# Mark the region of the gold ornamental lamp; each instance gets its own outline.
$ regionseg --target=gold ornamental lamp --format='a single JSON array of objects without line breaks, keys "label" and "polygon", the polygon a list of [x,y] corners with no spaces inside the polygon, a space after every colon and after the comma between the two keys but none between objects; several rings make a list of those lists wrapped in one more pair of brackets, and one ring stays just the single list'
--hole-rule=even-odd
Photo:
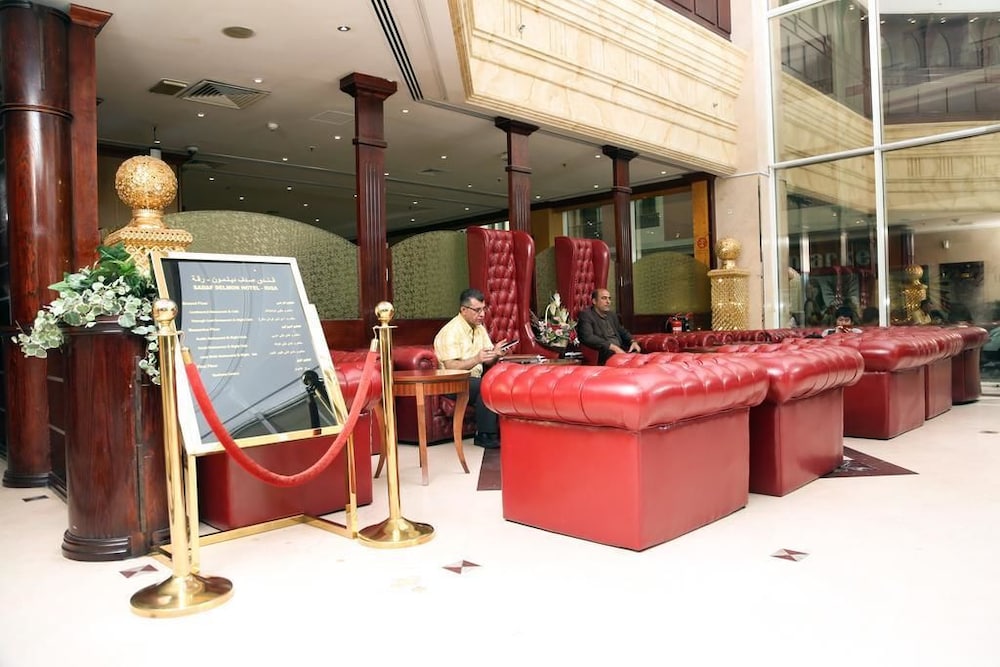
[{"label": "gold ornamental lamp", "polygon": [[193,242],[193,236],[185,230],[169,228],[164,221],[164,210],[175,198],[177,191],[177,179],[172,169],[162,160],[151,156],[139,155],[124,161],[116,173],[115,188],[120,199],[132,209],[132,217],[127,225],[109,234],[103,242],[108,246],[123,243],[139,269],[148,274],[150,269],[148,258],[150,251],[160,254],[170,251],[183,251]]},{"label": "gold ornamental lamp", "polygon": [[720,268],[708,271],[711,286],[712,330],[746,330],[749,326],[749,313],[748,309],[749,291],[749,270],[736,268],[736,262],[741,252],[741,244],[736,238],[727,237],[719,240],[716,246],[716,253],[721,263]]},{"label": "gold ornamental lamp", "polygon": [[917,264],[909,264],[904,269],[904,273],[906,277],[906,282],[901,288],[901,294],[906,314],[908,318],[912,318],[912,313],[920,309],[920,303],[927,297],[927,286],[921,281],[924,271],[921,265]]}]

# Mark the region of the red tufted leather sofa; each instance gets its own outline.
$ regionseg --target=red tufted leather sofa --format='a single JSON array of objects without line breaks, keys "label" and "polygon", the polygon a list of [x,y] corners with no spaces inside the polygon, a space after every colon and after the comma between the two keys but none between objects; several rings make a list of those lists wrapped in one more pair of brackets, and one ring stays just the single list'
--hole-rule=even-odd
[{"label": "red tufted leather sofa", "polygon": [[989,335],[986,329],[974,326],[960,326],[950,329],[960,335],[963,341],[963,346],[961,352],[952,358],[952,400],[954,404],[959,404],[971,402],[978,400],[981,394],[980,353],[981,349],[988,339]]},{"label": "red tufted leather sofa", "polygon": [[710,355],[686,355],[666,368],[653,364],[640,368],[614,368],[595,366],[503,365],[488,373],[481,387],[486,404],[500,415],[502,436],[503,516],[508,520],[604,544],[639,550],[667,541],[723,517],[743,507],[748,501],[749,451],[748,410],[763,399],[769,386],[765,369],[751,359]]},{"label": "red tufted leather sofa", "polygon": [[[557,236],[554,241],[557,288],[571,319],[577,320],[579,312],[592,306],[592,292],[598,288],[606,288],[610,263],[610,252],[606,243],[598,239],[589,239],[561,236]],[[586,363],[596,366],[599,358],[598,351],[580,344],[579,349]]]},{"label": "red tufted leather sofa", "polygon": [[765,401],[750,410],[751,455],[750,462],[750,492],[782,497],[835,469],[843,463],[843,434],[844,388],[859,381],[864,370],[864,360],[857,351],[843,346],[814,346],[795,349],[768,343],[737,343],[719,347],[719,353],[753,354],[754,359],[766,367],[770,383]]},{"label": "red tufted leather sofa", "polygon": [[[347,457],[343,450],[328,467],[313,480],[295,487],[276,487],[261,481],[246,472],[225,453],[206,455],[198,459],[198,487],[200,520],[218,529],[227,530],[301,514],[316,516],[343,510],[347,503],[348,497],[345,474]],[[353,443],[356,479],[356,504],[363,505],[373,502],[371,457],[373,442],[380,442],[378,421],[375,416],[381,397],[381,375],[376,371],[365,403],[365,407],[357,424]],[[331,442],[329,436],[292,443],[281,443],[245,449],[246,453],[263,466],[280,474],[294,474],[308,468],[326,452]],[[349,352],[331,351],[334,364],[346,404],[350,409],[359,386],[366,352]]]}]

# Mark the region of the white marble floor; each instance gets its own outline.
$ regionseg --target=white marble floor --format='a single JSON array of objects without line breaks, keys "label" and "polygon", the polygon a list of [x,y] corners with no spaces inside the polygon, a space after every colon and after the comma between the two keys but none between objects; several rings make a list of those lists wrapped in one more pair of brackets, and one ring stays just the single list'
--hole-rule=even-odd
[{"label": "white marble floor", "polygon": [[[170,576],[170,566],[152,557],[108,563],[74,563],[59,554],[67,514],[64,502],[47,490],[0,488],[0,667],[308,664],[563,665],[717,665],[994,666],[999,664],[1000,590],[996,555],[1000,544],[1000,396],[955,409],[892,441],[846,439],[849,447],[917,472],[913,475],[821,479],[783,498],[752,495],[746,509],[641,554],[582,541],[503,521],[500,491],[476,491],[481,448],[466,446],[472,475],[462,474],[450,445],[430,448],[431,484],[421,488],[414,446],[400,449],[402,515],[435,526],[435,538],[426,544],[402,549],[374,549],[304,524],[203,548],[202,571],[232,580],[234,597],[218,608],[182,618],[150,619],[133,614],[128,603],[133,592]],[[375,480],[375,503],[360,510],[362,527],[388,517],[385,481]],[[782,548],[808,554],[798,561],[773,557]],[[127,577],[122,572],[145,565],[156,569]],[[446,568],[464,561],[476,564],[456,572]]]}]

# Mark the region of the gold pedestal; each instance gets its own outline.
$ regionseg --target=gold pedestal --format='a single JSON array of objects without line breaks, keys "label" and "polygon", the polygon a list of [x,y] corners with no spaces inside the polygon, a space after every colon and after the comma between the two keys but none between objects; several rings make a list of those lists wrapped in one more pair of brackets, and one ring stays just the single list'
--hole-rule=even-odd
[{"label": "gold pedestal", "polygon": [[181,577],[173,576],[163,582],[142,589],[134,594],[130,601],[132,611],[138,615],[148,617],[172,617],[186,615],[210,609],[220,605],[229,599],[233,594],[232,584],[229,580],[219,577],[202,577],[192,574]]},{"label": "gold pedestal", "polygon": [[378,548],[394,548],[419,545],[428,541],[433,537],[434,528],[428,524],[413,522],[401,517],[395,518],[390,517],[380,523],[360,530],[358,539],[366,545]]},{"label": "gold pedestal", "polygon": [[712,330],[746,330],[749,326],[749,271],[737,268],[735,263],[741,251],[741,244],[735,239],[726,237],[720,240],[716,247],[716,253],[721,263],[720,268],[708,271],[711,286]]}]

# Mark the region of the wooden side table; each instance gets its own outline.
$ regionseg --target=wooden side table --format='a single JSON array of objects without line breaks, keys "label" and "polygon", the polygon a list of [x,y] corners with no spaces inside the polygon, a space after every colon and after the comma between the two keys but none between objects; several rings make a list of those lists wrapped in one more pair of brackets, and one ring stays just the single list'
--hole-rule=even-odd
[{"label": "wooden side table", "polygon": [[[455,447],[460,464],[467,475],[470,471],[465,460],[462,439],[463,421],[469,398],[469,384],[470,370],[410,370],[393,372],[393,397],[415,397],[416,405],[420,465],[423,485],[429,485],[429,474],[427,458],[427,438],[425,409],[425,398],[429,396],[455,394],[457,399],[453,420],[453,434]],[[375,475],[376,479],[382,470],[385,454],[383,450],[380,455]],[[390,445],[395,447],[397,442]]]}]

